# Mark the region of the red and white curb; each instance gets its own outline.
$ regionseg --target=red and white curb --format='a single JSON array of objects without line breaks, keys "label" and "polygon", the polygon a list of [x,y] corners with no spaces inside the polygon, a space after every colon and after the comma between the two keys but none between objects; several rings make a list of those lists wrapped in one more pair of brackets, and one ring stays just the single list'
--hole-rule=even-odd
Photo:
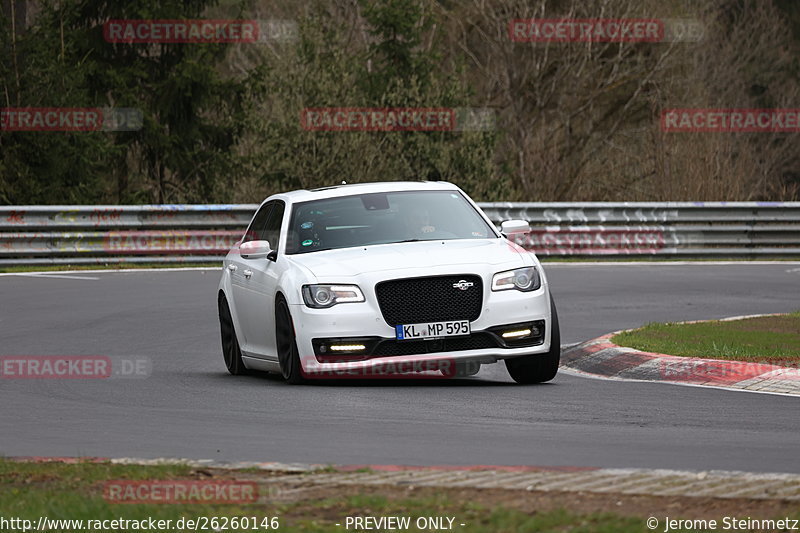
[{"label": "red and white curb", "polygon": [[[610,339],[621,332],[613,332],[565,349],[562,353],[561,365],[570,370],[601,377],[640,381],[654,381],[790,395],[800,395],[800,368],[779,366],[771,364],[675,356],[657,353],[644,352],[614,344]],[[744,317],[732,317],[724,320],[737,320],[766,315],[752,315]]]},{"label": "red and white curb", "polygon": [[[349,465],[341,466],[295,463],[263,462],[222,462],[211,460],[172,459],[36,457],[15,457],[7,460],[22,461],[78,463],[83,462],[141,465],[179,465],[230,470],[265,470],[273,475],[256,479],[267,487],[294,486],[298,492],[305,488],[326,485],[348,485],[494,489],[540,491],[604,493],[635,495],[761,499],[800,501],[800,474],[774,473],[754,473],[731,471],[687,471],[658,469],[582,467],[578,466],[512,466],[490,465],[462,466]],[[268,494],[280,494],[286,490],[270,490]],[[250,480],[253,472],[247,472]]]}]

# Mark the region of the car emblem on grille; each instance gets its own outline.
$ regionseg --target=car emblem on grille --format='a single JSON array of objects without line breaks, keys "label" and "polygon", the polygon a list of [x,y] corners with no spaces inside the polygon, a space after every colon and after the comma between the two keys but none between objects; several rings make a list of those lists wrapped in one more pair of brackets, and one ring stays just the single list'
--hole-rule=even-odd
[{"label": "car emblem on grille", "polygon": [[453,284],[453,288],[456,288],[460,290],[464,291],[473,286],[474,284],[473,282],[469,282],[465,280],[459,280],[458,282]]}]

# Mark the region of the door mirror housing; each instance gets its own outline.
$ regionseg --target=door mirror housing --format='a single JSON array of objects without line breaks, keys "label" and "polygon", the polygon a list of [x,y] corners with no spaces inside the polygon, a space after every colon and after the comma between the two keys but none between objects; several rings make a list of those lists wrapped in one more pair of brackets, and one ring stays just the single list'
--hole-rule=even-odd
[{"label": "door mirror housing", "polygon": [[239,252],[241,257],[245,259],[259,259],[268,257],[272,250],[268,241],[264,240],[257,240],[253,241],[250,241],[243,243],[239,246]]},{"label": "door mirror housing", "polygon": [[528,222],[524,220],[514,219],[516,220],[507,220],[502,222],[500,230],[504,235],[508,235],[516,233],[526,233],[530,231],[530,227]]}]

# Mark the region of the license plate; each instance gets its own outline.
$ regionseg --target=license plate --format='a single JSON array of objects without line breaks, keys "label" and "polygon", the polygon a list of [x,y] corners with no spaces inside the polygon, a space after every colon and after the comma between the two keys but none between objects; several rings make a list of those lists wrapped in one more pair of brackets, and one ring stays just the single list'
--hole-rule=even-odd
[{"label": "license plate", "polygon": [[400,325],[396,325],[396,340],[416,340],[445,337],[470,335],[470,324],[468,320],[462,320],[460,321],[453,321]]}]

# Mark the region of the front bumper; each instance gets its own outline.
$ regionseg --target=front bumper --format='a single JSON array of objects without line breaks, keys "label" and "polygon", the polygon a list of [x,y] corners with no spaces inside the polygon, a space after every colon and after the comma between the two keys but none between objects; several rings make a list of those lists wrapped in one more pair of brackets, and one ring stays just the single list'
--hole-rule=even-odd
[{"label": "front bumper", "polygon": [[[502,349],[525,348],[539,346],[544,342],[545,331],[545,320],[538,320],[523,323],[499,325],[484,331],[472,331],[470,335],[433,338],[418,340],[398,340],[394,338],[370,337],[352,337],[312,338],[312,345],[316,360],[321,363],[329,363],[367,360],[380,357],[391,357],[469,351],[485,349]],[[510,332],[518,332],[521,334],[510,337]]]},{"label": "front bumper", "polygon": [[[459,363],[491,363],[504,359],[549,352],[551,331],[549,294],[544,288],[526,294],[516,291],[491,292],[488,287],[484,294],[483,307],[479,317],[470,323],[472,334],[468,337],[448,337],[441,339],[418,341],[396,341],[394,328],[385,322],[374,297],[362,303],[341,304],[327,309],[313,309],[301,304],[291,305],[299,354],[303,373],[310,377],[351,377],[355,374],[376,377],[384,373],[404,373],[435,372],[445,375]],[[517,341],[502,338],[502,331],[523,324],[535,324],[541,327],[541,334]],[[334,342],[363,344],[367,348],[361,353],[331,353],[320,348]]]}]

